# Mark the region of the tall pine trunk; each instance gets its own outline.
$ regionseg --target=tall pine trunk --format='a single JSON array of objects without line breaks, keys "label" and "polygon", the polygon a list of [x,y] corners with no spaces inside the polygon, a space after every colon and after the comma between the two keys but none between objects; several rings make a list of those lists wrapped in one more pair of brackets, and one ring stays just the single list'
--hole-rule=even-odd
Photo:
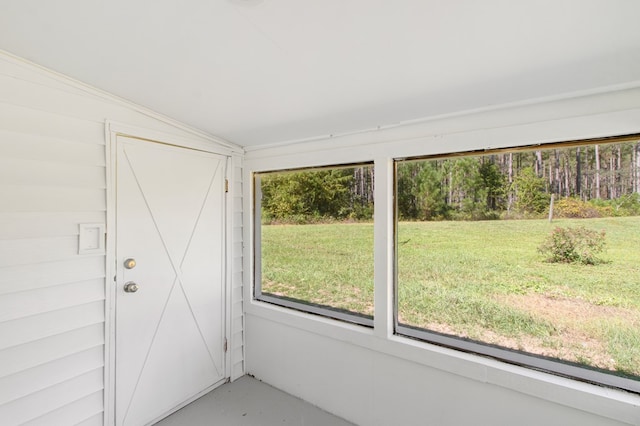
[{"label": "tall pine trunk", "polygon": [[563,156],[564,168],[564,186],[565,197],[570,197],[571,195],[570,180],[570,172],[569,155],[569,151],[567,150]]},{"label": "tall pine trunk", "polygon": [[559,153],[557,149],[554,149],[554,181],[555,181],[552,187],[552,193],[554,193],[560,195],[561,184],[560,173],[560,158]]},{"label": "tall pine trunk", "polygon": [[576,147],[576,178],[575,182],[576,188],[575,187],[576,195],[581,199],[583,198],[582,194],[581,163],[581,152],[580,147]]},{"label": "tall pine trunk", "polygon": [[514,201],[513,184],[513,153],[509,153],[508,156],[508,162],[507,166],[508,172],[508,181],[509,185],[508,202],[507,210],[510,212]]},{"label": "tall pine trunk", "polygon": [[634,163],[635,167],[635,192],[640,194],[640,142],[638,142],[635,146],[634,153],[635,159]]},{"label": "tall pine trunk", "polygon": [[616,199],[616,169],[614,151],[612,147],[609,162],[609,176],[608,183],[609,181],[608,190],[609,199]]},{"label": "tall pine trunk", "polygon": [[596,199],[600,199],[600,164],[599,145],[595,145],[595,197]]}]

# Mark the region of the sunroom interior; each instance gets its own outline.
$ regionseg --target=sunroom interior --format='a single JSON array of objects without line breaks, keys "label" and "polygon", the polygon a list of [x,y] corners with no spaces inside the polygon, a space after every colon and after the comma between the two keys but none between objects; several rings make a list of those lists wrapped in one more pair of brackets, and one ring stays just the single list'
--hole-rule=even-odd
[{"label": "sunroom interior", "polygon": [[[640,424],[640,274],[634,245],[638,242],[640,209],[640,4],[624,0],[486,1],[401,0],[396,2],[259,0],[182,1],[11,1],[0,1],[0,402],[1,425],[152,425],[210,392],[251,377],[353,424],[362,425],[609,425]],[[533,249],[530,276],[539,281],[507,283],[504,261],[534,234],[539,241],[561,221],[552,217],[576,205],[593,213],[580,223],[607,224],[608,259],[586,265],[550,265]],[[278,217],[270,198],[278,181],[292,183],[298,177],[339,176],[321,188],[348,181],[362,206],[354,211],[354,198],[347,198],[336,217]],[[480,199],[467,211],[469,187],[453,187],[455,172],[475,167],[500,172],[501,192],[489,193],[486,179]],[[527,167],[531,182],[553,188],[534,213],[521,207]],[[412,283],[414,272],[428,269],[442,281]],[[312,233],[330,226],[338,230],[330,246],[321,246],[327,235]],[[588,288],[573,288],[563,273],[583,276]],[[442,199],[425,198],[437,180]],[[341,187],[330,191],[321,208],[336,200]],[[565,352],[559,341],[571,335],[573,352]],[[311,289],[301,297],[295,279]],[[480,289],[480,283],[498,283],[501,288]],[[500,325],[478,331],[485,322]],[[532,313],[532,302],[546,308]],[[293,422],[314,424],[303,416]]]}]

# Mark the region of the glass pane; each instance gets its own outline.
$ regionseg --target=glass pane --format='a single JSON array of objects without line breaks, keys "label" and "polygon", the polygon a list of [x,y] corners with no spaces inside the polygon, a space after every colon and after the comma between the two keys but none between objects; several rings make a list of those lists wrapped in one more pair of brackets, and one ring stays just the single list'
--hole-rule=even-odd
[{"label": "glass pane", "polygon": [[640,142],[621,143],[495,154],[397,163],[397,285],[398,323],[402,325],[556,360],[638,380],[640,376],[640,215]]},{"label": "glass pane", "polygon": [[261,173],[258,180],[262,196],[260,202],[260,239],[261,255],[260,298],[266,296],[282,301],[289,301],[326,310],[320,313],[330,316],[340,313],[365,318],[373,318],[373,165],[355,167],[285,172]]}]

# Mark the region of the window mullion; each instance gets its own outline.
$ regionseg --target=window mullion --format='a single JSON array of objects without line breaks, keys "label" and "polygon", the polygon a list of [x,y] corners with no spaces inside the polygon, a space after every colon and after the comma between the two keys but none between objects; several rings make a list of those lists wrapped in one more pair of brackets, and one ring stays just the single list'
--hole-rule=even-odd
[{"label": "window mullion", "polygon": [[389,158],[377,158],[375,163],[374,213],[374,333],[381,338],[387,338],[394,333],[393,286],[393,228],[394,224],[393,217],[393,160]]}]

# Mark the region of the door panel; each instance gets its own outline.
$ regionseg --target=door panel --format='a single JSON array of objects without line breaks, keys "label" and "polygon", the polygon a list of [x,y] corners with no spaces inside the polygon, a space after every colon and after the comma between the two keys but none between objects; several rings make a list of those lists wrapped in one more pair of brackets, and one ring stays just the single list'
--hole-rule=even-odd
[{"label": "door panel", "polygon": [[[225,375],[223,346],[224,338],[224,192],[225,158],[218,155],[119,136],[117,140],[116,201],[116,248],[117,270],[116,313],[116,425],[140,425],[150,422],[206,389],[223,380]],[[134,293],[124,292],[126,282],[135,282],[140,288]],[[136,266],[130,270],[123,267],[126,258],[135,258]]]}]

